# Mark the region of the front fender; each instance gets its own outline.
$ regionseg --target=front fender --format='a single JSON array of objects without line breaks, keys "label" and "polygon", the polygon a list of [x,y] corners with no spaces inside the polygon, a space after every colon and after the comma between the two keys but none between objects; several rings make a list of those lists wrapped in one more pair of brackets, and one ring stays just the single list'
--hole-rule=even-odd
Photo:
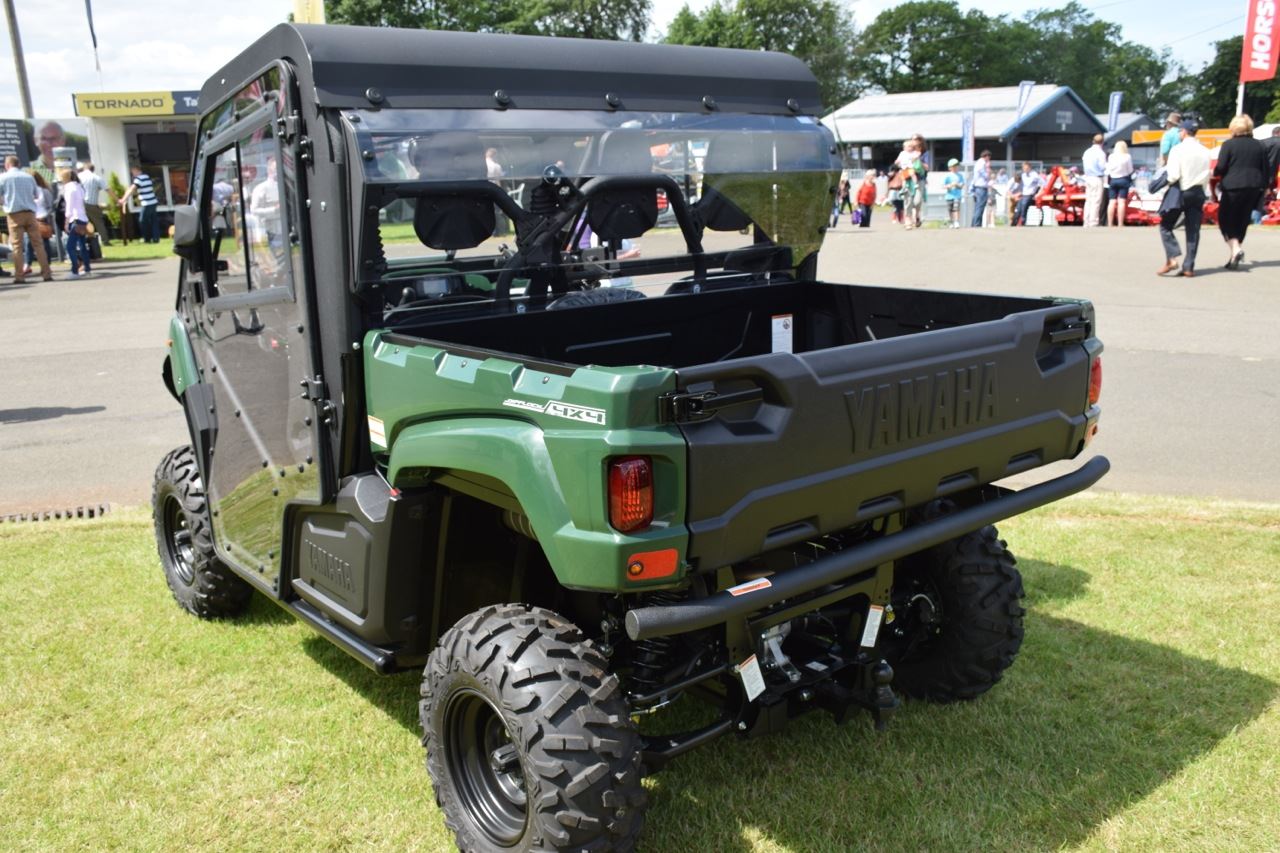
[{"label": "front fender", "polygon": [[[501,481],[516,498],[560,583],[566,587],[602,591],[629,591],[670,584],[683,578],[688,540],[681,483],[675,482],[682,467],[683,444],[650,430],[617,430],[595,433],[546,431],[534,424],[512,418],[447,418],[410,425],[399,432],[389,453],[388,480],[398,488],[421,483],[424,477],[447,472],[471,472]],[[608,457],[635,453],[650,455],[655,463],[655,525],[640,534],[623,535],[610,527],[607,520],[606,465]],[[678,570],[676,575],[649,582],[628,580],[627,567],[637,556],[676,548]]]},{"label": "front fender", "polygon": [[168,345],[169,351],[162,372],[166,386],[177,401],[181,401],[186,389],[200,382],[199,371],[186,327],[179,316],[175,315],[170,320],[168,332]]}]

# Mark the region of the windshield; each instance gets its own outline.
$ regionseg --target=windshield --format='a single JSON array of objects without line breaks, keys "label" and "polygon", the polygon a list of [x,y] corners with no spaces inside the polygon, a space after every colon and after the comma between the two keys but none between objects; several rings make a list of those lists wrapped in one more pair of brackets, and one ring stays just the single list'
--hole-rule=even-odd
[{"label": "windshield", "polygon": [[[344,114],[359,150],[368,192],[377,203],[377,242],[364,247],[365,255],[394,273],[413,259],[443,259],[440,269],[462,271],[473,290],[484,276],[493,285],[503,269],[536,257],[538,269],[560,268],[546,283],[522,267],[514,287],[556,291],[624,284],[659,294],[700,266],[670,261],[691,258],[700,247],[710,271],[725,270],[725,256],[742,249],[773,250],[765,272],[794,268],[820,247],[837,169],[828,132],[812,118],[732,114],[517,110],[367,110]],[[533,247],[529,235],[550,228],[559,233]],[[586,259],[597,263],[586,275],[580,267]]]}]

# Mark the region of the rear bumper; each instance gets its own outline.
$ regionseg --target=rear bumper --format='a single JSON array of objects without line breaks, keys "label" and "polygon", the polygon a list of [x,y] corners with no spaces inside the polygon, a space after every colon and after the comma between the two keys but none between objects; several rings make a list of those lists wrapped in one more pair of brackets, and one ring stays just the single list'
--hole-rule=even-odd
[{"label": "rear bumper", "polygon": [[771,576],[766,584],[756,584],[753,592],[722,591],[706,598],[672,605],[637,608],[626,613],[626,632],[634,640],[684,633],[722,623],[737,617],[742,617],[784,600],[810,592],[881,564],[904,557],[991,524],[1079,492],[1095,484],[1110,468],[1109,460],[1099,455],[1069,474],[927,522],[837,553],[801,567]]}]

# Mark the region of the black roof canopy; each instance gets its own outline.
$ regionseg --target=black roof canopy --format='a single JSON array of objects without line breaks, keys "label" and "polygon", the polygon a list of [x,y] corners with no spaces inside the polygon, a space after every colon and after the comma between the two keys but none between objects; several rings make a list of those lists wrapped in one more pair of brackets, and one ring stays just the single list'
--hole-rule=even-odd
[{"label": "black roof canopy", "polygon": [[[287,59],[296,67],[305,97],[312,89],[318,106],[342,108],[428,108],[611,109],[693,112],[711,110],[773,114],[820,114],[821,103],[817,82],[803,61],[781,53],[581,39],[344,26],[281,24],[265,34],[208,80],[199,97],[205,111],[218,104],[274,60]],[[370,101],[369,89],[376,89],[382,101]],[[506,104],[495,94],[502,91]]]}]

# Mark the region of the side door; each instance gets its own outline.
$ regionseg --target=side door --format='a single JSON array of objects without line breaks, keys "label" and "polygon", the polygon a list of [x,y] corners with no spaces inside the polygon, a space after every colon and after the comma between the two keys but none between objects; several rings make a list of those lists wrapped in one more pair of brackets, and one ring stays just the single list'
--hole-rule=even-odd
[{"label": "side door", "polygon": [[273,69],[240,94],[236,118],[203,142],[201,208],[210,261],[204,274],[199,329],[192,342],[205,382],[211,387],[217,434],[208,458],[207,485],[218,556],[270,590],[278,592],[284,512],[289,502],[319,502],[321,490],[319,432],[314,405],[305,398],[303,382],[316,374],[313,348],[309,342],[300,240],[301,215],[294,150],[280,144],[276,125],[287,104],[281,69]]}]

